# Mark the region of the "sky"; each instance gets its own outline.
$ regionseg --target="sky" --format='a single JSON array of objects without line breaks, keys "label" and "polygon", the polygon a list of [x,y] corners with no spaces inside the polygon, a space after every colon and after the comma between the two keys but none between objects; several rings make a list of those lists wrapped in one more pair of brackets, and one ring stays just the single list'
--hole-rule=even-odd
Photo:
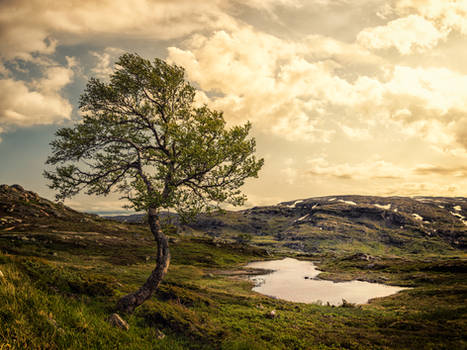
[{"label": "sky", "polygon": [[[0,0],[0,183],[17,184],[51,199],[55,196],[42,175],[55,131],[80,121],[79,98],[91,76],[106,80],[112,71],[114,61],[125,52],[137,53],[148,59],[161,58],[186,68],[186,78],[198,88],[197,101],[222,112],[229,126],[251,121],[259,155],[266,160],[258,179],[248,180],[243,189],[249,198],[246,206],[275,204],[282,201],[319,196],[353,194],[387,196],[467,196],[467,0],[208,0],[200,1],[178,0]],[[80,195],[64,203],[76,209],[93,212],[113,212],[122,208],[118,196],[94,197]]]}]

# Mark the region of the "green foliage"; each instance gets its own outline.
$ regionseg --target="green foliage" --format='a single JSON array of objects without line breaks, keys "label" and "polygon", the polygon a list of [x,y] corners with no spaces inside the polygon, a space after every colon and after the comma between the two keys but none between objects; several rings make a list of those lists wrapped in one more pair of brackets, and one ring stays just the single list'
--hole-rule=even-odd
[{"label": "green foliage", "polygon": [[124,54],[119,59],[108,83],[91,78],[80,101],[80,107],[84,115],[81,122],[72,127],[59,129],[52,144],[52,154],[46,162],[56,169],[44,172],[52,188],[58,190],[57,198],[62,199],[72,196],[85,189],[88,194],[106,195],[113,190],[120,191],[136,210],[152,208],[172,208],[185,218],[218,206],[223,202],[240,205],[246,200],[239,190],[247,177],[256,177],[264,161],[255,159],[255,140],[248,137],[251,124],[227,128],[221,112],[211,110],[207,106],[197,107],[194,101],[196,90],[184,77],[184,68],[156,59],[152,62],[134,54]]}]

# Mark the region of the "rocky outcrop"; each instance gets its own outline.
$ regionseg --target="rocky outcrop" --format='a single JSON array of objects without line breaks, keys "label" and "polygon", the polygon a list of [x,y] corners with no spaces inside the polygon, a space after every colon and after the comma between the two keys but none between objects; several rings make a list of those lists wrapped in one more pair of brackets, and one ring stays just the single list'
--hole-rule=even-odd
[{"label": "rocky outcrop", "polygon": [[7,231],[17,229],[22,227],[26,228],[32,224],[37,223],[37,224],[55,221],[84,223],[94,221],[100,219],[96,215],[80,213],[60,203],[55,203],[41,197],[37,194],[31,191],[25,190],[21,185],[15,185],[9,186],[4,184],[0,186],[0,231]]},{"label": "rocky outcrop", "polygon": [[121,316],[116,313],[114,313],[109,317],[108,322],[113,326],[119,328],[123,330],[128,331],[130,327],[128,323],[124,320],[121,317]]},{"label": "rocky outcrop", "polygon": [[[422,197],[418,198],[359,196],[336,196],[305,199],[281,203],[275,206],[257,207],[242,211],[225,213],[202,218],[193,226],[197,229],[210,232],[212,236],[225,236],[230,232],[248,232],[255,236],[272,236],[284,246],[295,250],[304,251],[311,249],[319,240],[350,241],[358,241],[365,243],[372,241],[399,247],[405,246],[411,238],[444,241],[455,248],[466,249],[467,218],[467,200],[463,198]],[[304,244],[308,239],[313,244]]]}]

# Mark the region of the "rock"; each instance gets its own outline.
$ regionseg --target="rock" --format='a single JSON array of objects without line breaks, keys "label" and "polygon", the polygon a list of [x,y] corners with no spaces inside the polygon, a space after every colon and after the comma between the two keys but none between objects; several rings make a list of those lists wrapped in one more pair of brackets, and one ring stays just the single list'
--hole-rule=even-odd
[{"label": "rock", "polygon": [[261,303],[255,306],[258,308],[259,309],[264,309],[264,307]]},{"label": "rock", "polygon": [[276,310],[273,310],[268,313],[266,315],[267,318],[273,319],[277,317]]},{"label": "rock", "polygon": [[55,328],[57,327],[57,323],[55,319],[53,317],[49,317],[48,320],[47,320],[50,325],[51,325]]},{"label": "rock", "polygon": [[21,186],[17,184],[15,184],[11,186],[11,188],[19,191],[24,192],[24,188]]},{"label": "rock", "polygon": [[341,307],[346,308],[354,308],[355,306],[355,304],[353,303],[351,303],[347,301],[344,299],[342,299],[342,302]]},{"label": "rock", "polygon": [[368,254],[362,253],[356,253],[352,255],[342,259],[343,260],[353,260],[370,261],[375,260],[376,258]]},{"label": "rock", "polygon": [[161,331],[158,329],[157,328],[155,332],[156,334],[156,338],[160,340],[160,339],[164,339],[165,338],[165,334]]},{"label": "rock", "polygon": [[127,322],[120,317],[117,313],[113,313],[109,318],[108,321],[110,324],[123,330],[128,331],[130,327],[129,326]]}]

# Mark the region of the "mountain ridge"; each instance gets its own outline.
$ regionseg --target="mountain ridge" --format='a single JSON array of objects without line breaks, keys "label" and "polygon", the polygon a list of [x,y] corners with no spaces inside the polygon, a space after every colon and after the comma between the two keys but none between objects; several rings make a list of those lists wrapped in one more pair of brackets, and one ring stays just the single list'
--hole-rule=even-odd
[{"label": "mountain ridge", "polygon": [[[303,253],[348,252],[358,251],[377,254],[448,254],[458,252],[464,252],[467,247],[467,199],[462,197],[404,197],[398,196],[384,197],[355,195],[314,197],[283,202],[270,206],[258,206],[238,211],[228,211],[198,216],[195,221],[187,225],[181,225],[175,214],[163,213],[163,220],[176,227],[179,234],[207,236],[214,240],[235,241],[247,241],[251,244],[268,249],[276,249],[297,251]],[[26,190],[19,185],[0,185],[0,231],[28,231],[33,224],[38,230],[58,229],[75,225],[77,230],[91,231],[98,225],[102,225],[102,220],[110,219],[118,221],[142,223],[144,215],[140,214],[102,218],[93,214],[81,213],[61,204],[40,197],[33,192]]]},{"label": "mountain ridge", "polygon": [[[215,238],[235,238],[242,234],[250,234],[253,238],[253,242],[259,245],[268,246],[268,240],[276,241],[269,246],[279,246],[312,253],[331,249],[332,241],[353,241],[360,244],[380,242],[389,247],[402,247],[411,240],[418,240],[417,247],[409,248],[415,253],[432,248],[433,252],[444,250],[465,250],[467,243],[467,199],[463,197],[429,197],[425,196],[409,197],[396,196],[386,197],[354,195],[316,197],[282,202],[276,205],[258,206],[243,210],[197,216],[197,220],[186,227],[203,231]],[[111,219],[129,222],[142,222],[144,215],[107,217]]]}]

